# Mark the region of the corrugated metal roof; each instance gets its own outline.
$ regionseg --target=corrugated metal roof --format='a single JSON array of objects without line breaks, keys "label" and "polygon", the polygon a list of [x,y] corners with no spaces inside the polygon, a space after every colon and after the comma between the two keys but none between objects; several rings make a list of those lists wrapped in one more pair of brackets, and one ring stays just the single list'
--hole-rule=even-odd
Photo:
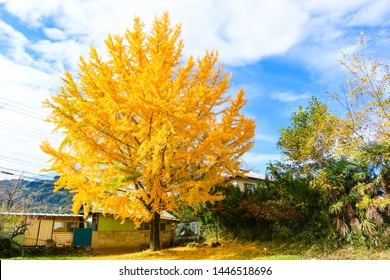
[{"label": "corrugated metal roof", "polygon": [[[83,217],[83,215],[81,214],[77,214],[77,215],[70,213],[42,213],[24,212],[26,213],[20,212],[0,212],[0,215],[5,215],[24,216],[33,216],[38,217],[36,216],[43,217]],[[175,216],[164,210],[161,215],[161,219],[164,220],[173,221],[177,221],[181,220],[175,217]]]},{"label": "corrugated metal roof", "polygon": [[82,217],[84,216],[80,214],[66,213],[44,213],[26,212],[0,212],[0,215],[6,215],[25,216],[41,216],[60,217]]},{"label": "corrugated metal roof", "polygon": [[[266,179],[265,175],[261,174],[251,171],[241,170],[242,174],[246,177],[244,178],[248,178],[260,180],[264,180]],[[224,176],[231,178],[232,176],[233,175],[227,174],[221,174]],[[240,177],[239,175],[238,177]]]},{"label": "corrugated metal roof", "polygon": [[[159,218],[166,220],[174,221],[178,221],[181,219],[179,219],[167,211],[165,210],[163,210],[161,214],[161,217]],[[98,209],[95,213],[103,213],[103,210],[102,209]],[[108,210],[107,214],[111,214]]]},{"label": "corrugated metal roof", "polygon": [[161,219],[170,220],[178,221],[180,220],[173,215],[167,211],[163,210],[161,215]]},{"label": "corrugated metal roof", "polygon": [[258,179],[261,180],[265,180],[265,176],[261,174],[253,172],[254,171],[247,171],[249,172],[245,172],[244,175],[248,178]]}]

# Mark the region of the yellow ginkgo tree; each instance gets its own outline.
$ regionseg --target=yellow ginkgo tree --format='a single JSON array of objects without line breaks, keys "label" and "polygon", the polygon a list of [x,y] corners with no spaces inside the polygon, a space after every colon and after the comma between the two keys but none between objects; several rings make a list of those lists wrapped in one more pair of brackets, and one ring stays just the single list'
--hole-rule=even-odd
[{"label": "yellow ginkgo tree", "polygon": [[246,102],[243,89],[233,97],[228,94],[230,76],[224,72],[223,66],[217,63],[217,52],[208,52],[200,59],[188,58],[185,62],[182,56],[183,43],[180,38],[181,25],[171,25],[168,13],[164,13],[161,17],[156,17],[149,33],[144,33],[144,26],[138,17],[134,19],[133,30],[127,30],[123,36],[109,36],[106,41],[107,53],[104,60],[92,46],[88,58],[80,58],[79,71],[76,79],[70,72],[66,72],[60,92],[44,102],[52,111],[48,118],[65,136],[60,146],[56,148],[46,141],[41,146],[42,150],[51,156],[51,170],[61,175],[56,184],[56,189],[65,188],[74,193],[73,211],[78,211],[83,205],[86,212],[102,209],[120,219],[130,218],[138,225],[143,222],[151,222],[151,249],[160,250],[159,233],[160,216],[163,210],[174,212],[182,204],[194,206],[206,201],[212,202],[221,199],[221,195],[210,191],[224,180],[223,174],[239,175],[242,155],[252,147],[255,123],[241,112]]}]

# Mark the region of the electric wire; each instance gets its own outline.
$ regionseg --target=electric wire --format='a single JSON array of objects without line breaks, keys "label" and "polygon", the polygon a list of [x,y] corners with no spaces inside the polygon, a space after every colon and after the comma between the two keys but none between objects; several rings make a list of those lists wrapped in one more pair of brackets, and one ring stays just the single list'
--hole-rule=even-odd
[{"label": "electric wire", "polygon": [[[9,175],[18,176],[26,174],[31,175],[27,177],[35,178],[40,177],[44,178],[48,180],[54,180],[56,176],[57,175],[52,175],[42,174],[26,171],[19,170],[11,168],[4,167],[0,166],[0,174],[4,174],[11,173],[7,175]],[[19,173],[17,174],[14,173]],[[32,177],[33,176],[35,177]]]},{"label": "electric wire", "polygon": [[5,103],[0,102],[0,107],[0,108],[5,109],[27,116],[37,119],[39,119],[41,120],[46,118],[46,116],[34,114],[22,109],[14,108],[9,108],[9,105],[5,107],[4,106],[2,107],[1,105]]},{"label": "electric wire", "polygon": [[31,161],[18,159],[6,156],[0,155],[0,161],[5,161],[20,164],[33,167],[43,168],[47,168],[50,166],[39,163],[33,162]]},{"label": "electric wire", "polygon": [[34,139],[39,140],[41,140],[48,139],[57,143],[61,143],[62,140],[60,138],[43,133],[39,133],[39,131],[35,132],[29,129],[23,128],[17,125],[11,124],[13,125],[0,121],[0,128],[2,132],[9,132]]},{"label": "electric wire", "polygon": [[47,117],[47,113],[41,110],[36,109],[30,106],[19,103],[2,97],[0,97],[0,107],[2,107],[2,109],[6,109],[15,112],[35,118],[42,119],[46,119]]},{"label": "electric wire", "polygon": [[[3,118],[0,122],[0,132],[3,134],[18,134],[28,141],[27,139],[34,139],[42,142],[45,138],[54,144],[58,144],[62,142],[60,138],[50,135],[46,132],[31,129],[28,125],[18,125],[7,121],[9,120]],[[19,103],[3,97],[0,97],[0,112],[5,111],[12,111],[20,114],[28,118],[34,118],[42,121],[47,118],[48,113],[30,106]],[[50,167],[47,165],[27,160],[15,158],[15,157],[4,155],[0,155],[0,165],[7,165],[11,163],[22,166],[39,168],[41,169]],[[24,172],[24,178],[36,179],[45,178],[53,180],[53,177],[45,177],[44,175],[30,172]],[[2,168],[3,171],[10,173],[14,173],[14,177],[18,175],[15,173],[22,173],[22,171],[15,169],[11,170],[10,168]],[[2,177],[11,175],[0,171]],[[9,142],[9,146],[13,144]],[[24,167],[19,168],[24,170]]]},{"label": "electric wire", "polygon": [[46,112],[44,112],[44,111],[28,105],[25,105],[15,101],[2,97],[0,97],[0,99],[4,100],[4,101],[13,103],[19,105],[17,106],[22,106],[30,109],[34,111],[40,112],[41,113],[46,114]]}]

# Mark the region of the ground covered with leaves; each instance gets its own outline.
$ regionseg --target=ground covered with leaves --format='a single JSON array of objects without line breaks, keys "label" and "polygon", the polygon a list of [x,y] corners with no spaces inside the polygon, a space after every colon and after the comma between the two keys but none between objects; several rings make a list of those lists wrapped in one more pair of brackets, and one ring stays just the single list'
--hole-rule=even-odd
[{"label": "ground covered with leaves", "polygon": [[314,245],[310,246],[298,243],[289,243],[291,244],[279,243],[239,242],[231,240],[225,240],[220,242],[221,246],[214,247],[207,243],[190,243],[186,245],[155,251],[145,250],[147,251],[129,253],[129,252],[117,250],[96,250],[89,252],[81,258],[91,260],[95,259],[120,260],[254,260],[258,259],[277,260],[300,260],[311,259],[334,260],[390,260],[390,249],[380,249],[349,248],[347,247],[335,249],[320,245]]},{"label": "ground covered with leaves", "polygon": [[140,252],[130,252],[127,250],[112,249],[96,250],[85,248],[55,248],[51,250],[33,249],[27,251],[24,257],[16,256],[11,259],[20,260],[127,260],[308,260],[312,259],[325,260],[390,260],[390,248],[360,248],[344,246],[336,248],[323,243],[318,243],[314,245],[307,245],[302,243],[260,242],[244,242],[232,240],[221,240],[219,246],[213,246],[213,243],[204,242],[202,243],[190,243],[183,245],[156,251],[147,250]]}]

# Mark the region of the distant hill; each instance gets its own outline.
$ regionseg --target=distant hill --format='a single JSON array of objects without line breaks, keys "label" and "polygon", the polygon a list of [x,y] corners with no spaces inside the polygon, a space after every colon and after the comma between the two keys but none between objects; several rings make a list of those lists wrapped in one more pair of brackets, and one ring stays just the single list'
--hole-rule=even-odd
[{"label": "distant hill", "polygon": [[[19,192],[16,194],[12,204],[14,209],[20,211],[31,212],[64,213],[71,212],[72,200],[72,195],[66,190],[61,190],[57,192],[54,192],[54,180],[37,180],[33,181],[23,180],[20,183]],[[0,180],[0,184],[3,188],[0,191],[9,190],[13,188],[17,182],[17,180]],[[0,199],[0,206],[3,204],[4,200],[1,196]]]}]

